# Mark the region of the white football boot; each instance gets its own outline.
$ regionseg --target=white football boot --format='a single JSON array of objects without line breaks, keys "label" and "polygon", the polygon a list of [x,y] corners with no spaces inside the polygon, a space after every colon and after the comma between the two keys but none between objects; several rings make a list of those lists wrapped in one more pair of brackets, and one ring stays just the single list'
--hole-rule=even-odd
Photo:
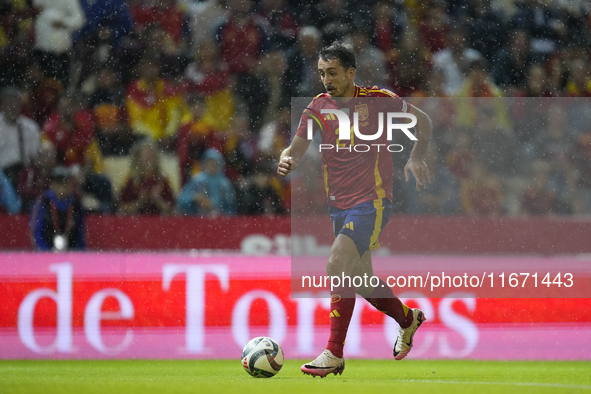
[{"label": "white football boot", "polygon": [[334,373],[334,375],[340,374],[344,371],[345,367],[345,363],[344,358],[339,358],[334,356],[330,350],[324,350],[322,354],[318,356],[315,360],[309,363],[305,364],[301,366],[301,371],[305,374],[310,375],[314,377],[319,376],[322,378],[326,376],[331,373]]},{"label": "white football boot", "polygon": [[411,349],[413,345],[413,337],[417,330],[426,319],[420,309],[412,309],[410,310],[413,315],[413,322],[407,329],[399,328],[399,333],[393,349],[393,355],[396,360],[401,360],[407,356]]}]

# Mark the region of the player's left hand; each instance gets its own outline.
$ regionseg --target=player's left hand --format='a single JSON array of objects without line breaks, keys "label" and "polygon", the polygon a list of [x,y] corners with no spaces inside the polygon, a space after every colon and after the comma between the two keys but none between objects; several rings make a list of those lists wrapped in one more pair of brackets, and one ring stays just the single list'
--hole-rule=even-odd
[{"label": "player's left hand", "polygon": [[407,183],[409,180],[409,174],[411,171],[416,181],[416,185],[417,191],[420,191],[422,186],[425,190],[427,187],[427,182],[431,183],[430,173],[428,168],[426,164],[423,159],[410,158],[404,168],[405,177]]}]

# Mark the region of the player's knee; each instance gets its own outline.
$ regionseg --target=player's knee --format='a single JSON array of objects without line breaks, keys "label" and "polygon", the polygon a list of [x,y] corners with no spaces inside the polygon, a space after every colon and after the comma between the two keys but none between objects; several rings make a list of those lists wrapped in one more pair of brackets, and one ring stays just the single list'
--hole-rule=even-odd
[{"label": "player's knee", "polygon": [[365,287],[366,286],[356,287],[356,293],[363,297],[367,297],[373,293],[375,289],[371,286]]},{"label": "player's knee", "polygon": [[347,260],[339,255],[329,255],[326,265],[327,271],[328,276],[339,276],[343,274],[347,275],[349,273],[347,269]]}]

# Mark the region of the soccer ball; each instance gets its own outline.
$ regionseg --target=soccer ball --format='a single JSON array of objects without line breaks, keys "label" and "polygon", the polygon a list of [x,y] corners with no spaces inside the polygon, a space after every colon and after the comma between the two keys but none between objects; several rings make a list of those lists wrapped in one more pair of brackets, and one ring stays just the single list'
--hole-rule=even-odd
[{"label": "soccer ball", "polygon": [[256,378],[270,378],[277,374],[282,367],[284,360],[284,355],[282,349],[276,341],[268,337],[258,337],[249,341],[245,346],[242,352],[241,362],[243,367],[247,373]]}]

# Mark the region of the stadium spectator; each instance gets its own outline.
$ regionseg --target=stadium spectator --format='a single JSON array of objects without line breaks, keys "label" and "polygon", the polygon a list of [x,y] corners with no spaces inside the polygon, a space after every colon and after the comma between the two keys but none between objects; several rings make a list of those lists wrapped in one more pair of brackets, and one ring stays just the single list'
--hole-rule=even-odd
[{"label": "stadium spectator", "polygon": [[253,129],[258,134],[261,126],[275,118],[282,107],[288,105],[290,98],[288,93],[289,89],[287,85],[288,82],[286,78],[287,72],[287,64],[285,56],[282,51],[276,49],[268,52],[262,59],[262,70],[264,74],[260,88],[261,91],[266,92],[264,100],[261,100],[262,111],[261,122],[258,123],[259,129]]},{"label": "stadium spectator", "polygon": [[528,69],[527,77],[524,90],[518,91],[516,95],[527,97],[523,98],[508,99],[508,107],[510,108],[511,120],[516,138],[519,143],[519,147],[518,151],[523,155],[515,164],[522,167],[536,155],[536,141],[540,139],[544,133],[547,126],[547,116],[549,108],[552,104],[551,100],[534,99],[534,97],[547,97],[552,94],[547,90],[547,78],[545,69],[541,65],[533,64]]},{"label": "stadium spectator", "polygon": [[[261,165],[266,166],[275,161],[274,158],[281,153],[282,147],[290,141],[291,129],[291,112],[289,107],[285,106],[279,110],[274,119],[263,126],[258,138],[257,144],[258,160],[254,165],[254,169]],[[289,205],[287,201],[290,197],[289,185],[285,185],[276,177],[271,177],[269,180],[275,191],[280,196],[284,208],[289,210]]]},{"label": "stadium spectator", "polygon": [[2,89],[0,93],[0,168],[8,178],[15,189],[18,187],[18,179],[20,171],[25,167],[31,164],[35,158],[39,149],[41,135],[38,124],[31,119],[20,114],[23,106],[23,97],[22,92],[15,88],[10,87]]},{"label": "stadium spectator", "polygon": [[193,49],[197,49],[204,41],[212,39],[215,35],[216,30],[223,21],[226,16],[227,8],[227,0],[182,0],[180,1],[184,6],[187,14]]},{"label": "stadium spectator", "polygon": [[[323,40],[323,44],[330,44],[335,40],[344,38],[352,30],[352,25],[356,22],[352,15],[356,15],[359,19],[359,23],[355,28],[361,28],[365,27],[363,16],[366,13],[356,10],[353,12],[346,12],[346,4],[345,0],[321,0],[313,6],[315,6],[310,14],[307,24],[316,27],[322,32]],[[360,4],[356,3],[358,9]]]},{"label": "stadium spectator", "polygon": [[556,52],[548,61],[546,67],[548,71],[548,90],[556,95],[560,95],[563,91],[566,85],[568,74],[566,68],[566,64],[563,52]]},{"label": "stadium spectator", "polygon": [[482,54],[487,61],[491,62],[496,61],[495,55],[500,46],[505,40],[505,26],[504,19],[500,13],[492,8],[492,0],[466,0],[466,6],[461,8],[460,15],[455,17],[463,22],[466,27],[468,43],[473,48]]},{"label": "stadium spectator", "polygon": [[[108,65],[128,74],[128,68],[133,65],[123,61],[124,54],[131,41],[130,37],[133,33],[134,22],[127,2],[123,0],[81,0],[81,5],[87,21],[83,28],[76,33],[75,38],[78,64],[73,67],[70,77],[74,80],[90,74]],[[128,75],[121,79],[127,80]]]},{"label": "stadium spectator", "polygon": [[159,63],[154,59],[144,59],[139,66],[139,78],[128,87],[126,98],[126,104],[130,125],[134,133],[151,139],[163,147],[170,147],[180,125],[182,117],[186,110],[181,97],[160,75],[161,71]]},{"label": "stadium spectator", "polygon": [[62,84],[54,78],[44,76],[41,66],[36,60],[29,64],[24,74],[24,78],[21,82],[20,87],[24,96],[24,101],[22,113],[36,121],[39,125],[43,125],[48,118],[56,109],[61,94],[63,90]]},{"label": "stadium spectator", "polygon": [[545,99],[542,101],[550,104],[545,109],[547,112],[547,119],[544,125],[544,129],[540,130],[535,140],[536,144],[535,151],[537,155],[537,159],[550,163],[556,163],[561,162],[571,168],[570,153],[572,152],[574,139],[569,134],[567,123],[567,114],[564,107],[568,104],[565,100],[549,100]]},{"label": "stadium spectator", "polygon": [[470,178],[466,181],[462,182],[460,191],[461,195],[462,206],[464,214],[471,216],[499,216],[503,211],[503,194],[501,185],[497,179],[488,175],[480,163],[474,162],[470,170]]},{"label": "stadium spectator", "polygon": [[2,1],[0,8],[0,68],[2,71],[0,74],[0,88],[8,86],[13,86],[18,85],[23,78],[25,71],[33,56],[33,47],[34,39],[33,18],[36,13],[35,9],[28,3],[24,1]]},{"label": "stadium spectator", "polygon": [[589,133],[589,126],[591,123],[591,101],[585,98],[591,97],[591,83],[590,70],[587,58],[585,54],[585,58],[575,57],[567,60],[568,79],[562,94],[563,96],[572,97],[578,97],[578,99],[572,99],[569,101],[570,105],[565,108],[568,115],[567,129],[570,135],[579,136]]},{"label": "stadium spectator", "polygon": [[121,40],[132,31],[134,22],[127,2],[124,0],[81,0],[81,6],[84,13],[86,22],[82,28],[75,35],[76,41],[94,35],[101,35],[101,32],[108,32],[108,38],[107,42],[111,45],[117,47],[121,46]]},{"label": "stadium spectator", "polygon": [[57,152],[58,165],[68,167],[75,176],[76,180],[81,188],[80,192],[84,206],[88,210],[101,213],[111,213],[113,209],[113,200],[110,180],[103,175],[103,158],[94,131],[94,124],[91,113],[84,108],[80,108],[73,97],[63,96],[59,102],[57,111],[53,113],[43,126],[43,138],[53,144]]},{"label": "stadium spectator", "polygon": [[324,90],[318,77],[317,64],[317,54],[321,47],[322,41],[322,33],[315,27],[309,26],[305,26],[298,32],[297,44],[288,59],[288,63],[286,79],[290,97],[313,97]]},{"label": "stadium spectator", "polygon": [[393,53],[398,45],[400,37],[407,23],[404,9],[393,9],[397,6],[387,1],[378,1],[371,7],[371,44],[385,54],[388,60],[393,57]]},{"label": "stadium spectator", "polygon": [[224,162],[222,154],[214,149],[209,149],[204,154],[202,158],[202,171],[190,179],[179,195],[177,203],[179,211],[184,214],[207,216],[217,216],[221,214],[232,215],[236,213],[236,199],[234,189],[231,182],[224,174]]},{"label": "stadium spectator", "polygon": [[551,97],[555,95],[555,93],[549,90],[549,85],[548,76],[545,68],[540,64],[531,64],[527,70],[524,88],[516,92],[516,96],[533,97]]},{"label": "stadium spectator", "polygon": [[33,6],[40,10],[35,22],[35,47],[38,59],[43,68],[46,75],[54,78],[60,81],[65,85],[67,84],[70,64],[70,51],[73,45],[73,37],[75,32],[84,26],[85,21],[83,12],[80,5],[79,0],[33,0]]},{"label": "stadium spectator", "polygon": [[591,39],[589,27],[589,17],[591,14],[591,9],[589,3],[586,1],[560,1],[556,2],[557,11],[566,28],[566,36],[564,40],[566,46],[579,45],[588,46]]},{"label": "stadium spectator", "polygon": [[[433,97],[438,98],[449,97],[444,90],[444,77],[443,73],[439,70],[433,70],[427,74],[427,79],[420,84],[418,89],[413,92],[410,97]],[[450,100],[446,100],[446,102],[450,103]]]},{"label": "stadium spectator", "polygon": [[409,181],[403,184],[405,189],[408,213],[411,214],[434,215],[452,215],[461,212],[461,208],[459,188],[459,183],[449,171],[441,159],[441,154],[434,145],[430,145],[426,154],[426,162],[430,170],[431,181],[428,188],[419,193],[416,189],[416,180],[411,173]]},{"label": "stadium spectator", "polygon": [[211,39],[205,39],[198,47],[195,53],[195,59],[185,68],[185,76],[192,84],[192,88],[202,95],[213,94],[218,91],[227,87],[232,81],[228,66],[219,56],[219,49],[216,42]]},{"label": "stadium spectator", "polygon": [[263,69],[262,62],[259,62],[252,74],[242,76],[239,80],[240,81],[234,90],[234,96],[240,100],[240,105],[246,111],[248,123],[246,127],[249,133],[255,133],[259,131],[263,122],[264,110],[268,97],[267,92],[262,88],[265,83],[265,77],[263,73]]},{"label": "stadium spectator", "polygon": [[572,160],[572,153],[574,150],[574,139],[569,134],[567,124],[567,114],[564,108],[565,103],[561,103],[556,100],[544,100],[545,103],[550,104],[545,109],[547,116],[545,127],[542,132],[538,133],[535,140],[536,145],[533,150],[536,156],[534,160],[546,162],[550,166],[549,173],[549,186],[556,196],[556,203],[555,208],[557,214],[567,214],[572,213],[576,194],[576,172]]},{"label": "stadium spectator", "polygon": [[84,212],[80,199],[76,194],[72,173],[66,167],[56,167],[52,172],[50,184],[50,188],[39,197],[31,213],[30,222],[31,239],[35,248],[43,251],[54,250],[58,251],[71,250],[81,250],[86,248],[85,235]]},{"label": "stadium spectator", "polygon": [[356,80],[361,86],[367,86],[371,84],[380,87],[388,87],[387,59],[385,54],[381,50],[370,45],[368,34],[364,29],[352,31],[348,38],[356,54],[356,63],[357,67]]},{"label": "stadium spectator", "polygon": [[443,91],[443,76],[441,72],[435,70],[428,74],[428,79],[422,82],[420,88],[413,92],[408,100],[415,105],[420,105],[425,111],[429,113],[435,127],[435,132],[432,137],[432,143],[436,144],[444,156],[450,151],[451,147],[456,145],[455,135],[456,125],[456,108],[454,100],[447,97]]},{"label": "stadium spectator", "polygon": [[290,4],[285,0],[261,0],[255,12],[268,22],[268,32],[269,38],[278,48],[287,49],[295,44],[300,22],[296,12]]},{"label": "stadium spectator", "polygon": [[229,71],[228,65],[221,60],[217,43],[212,39],[207,39],[200,44],[196,52],[194,61],[189,64],[185,70],[185,76],[188,80],[189,90],[204,96],[207,98],[207,109],[204,115],[204,121],[211,127],[217,130],[224,130],[228,128],[235,110],[234,105],[234,98],[231,87],[235,84],[235,79]]},{"label": "stadium spectator", "polygon": [[504,89],[506,96],[513,96],[513,92],[524,88],[527,72],[534,59],[530,49],[529,37],[527,31],[517,29],[510,32],[510,40],[508,44],[497,51],[493,61],[491,61],[492,67],[492,73],[495,82],[500,88]]},{"label": "stadium spectator", "polygon": [[591,131],[578,137],[574,144],[572,152],[573,164],[576,171],[576,181],[578,192],[576,208],[576,213],[583,213],[587,214],[591,213]]},{"label": "stadium spectator", "polygon": [[521,212],[525,215],[545,215],[553,213],[555,209],[556,200],[556,196],[549,186],[549,175],[550,167],[548,163],[541,161],[533,161],[531,167],[533,175],[529,184],[522,195],[521,202]]},{"label": "stadium spectator", "polygon": [[162,172],[160,166],[160,158],[159,153],[154,143],[150,140],[146,139],[135,144],[130,153],[131,157],[130,173],[124,186],[120,193],[119,200],[119,212],[126,215],[146,215],[171,214],[174,208],[174,197],[169,181]]},{"label": "stadium spectator", "polygon": [[261,57],[260,60],[254,69],[248,75],[244,75],[240,78],[235,90],[235,95],[241,98],[248,115],[249,123],[249,131],[258,133],[262,124],[270,117],[280,104],[288,98],[286,86],[287,80],[285,77],[286,69],[285,57],[280,50],[271,50]]},{"label": "stadium spectator", "polygon": [[483,168],[487,175],[503,178],[512,174],[516,169],[513,165],[513,160],[514,150],[506,147],[516,147],[515,140],[511,131],[503,128],[503,126],[497,122],[496,111],[494,107],[487,105],[482,105],[478,110],[477,118],[474,130],[474,150],[476,154],[476,160]]},{"label": "stadium spectator", "polygon": [[204,121],[204,116],[206,108],[206,101],[204,97],[197,94],[192,94],[187,97],[187,104],[191,113],[191,118],[184,124],[180,127],[177,142],[177,152],[181,174],[181,184],[185,185],[188,180],[194,175],[200,171],[200,165],[201,157],[207,149],[213,147],[221,151],[223,147],[221,139],[216,139],[214,135],[216,131]]},{"label": "stadium spectator", "polygon": [[446,3],[442,0],[430,0],[424,10],[424,12],[418,27],[419,33],[423,39],[427,48],[429,49],[431,53],[437,53],[444,50],[448,45],[450,34],[454,34],[453,30],[450,32],[451,21],[446,9]]},{"label": "stadium spectator", "polygon": [[21,210],[21,204],[19,200],[18,196],[15,190],[7,176],[0,170],[0,214],[4,213],[13,214],[18,214]]},{"label": "stadium spectator", "polygon": [[476,153],[474,149],[473,138],[471,132],[462,128],[461,130],[456,133],[456,144],[451,146],[453,147],[447,156],[446,162],[449,172],[460,181],[463,181],[468,179],[470,175],[470,168],[476,158]]},{"label": "stadium spectator", "polygon": [[591,97],[591,78],[589,74],[589,66],[587,60],[577,58],[570,61],[568,69],[570,75],[563,94],[564,96],[575,97]]},{"label": "stadium spectator", "polygon": [[43,138],[53,144],[57,151],[58,163],[63,166],[69,167],[75,165],[82,168],[88,162],[94,171],[98,173],[102,172],[102,158],[94,132],[94,123],[90,112],[80,107],[74,98],[66,95],[61,97],[57,109],[49,118],[43,126]]},{"label": "stadium spectator", "polygon": [[503,96],[501,90],[492,82],[484,59],[479,59],[471,62],[468,68],[468,75],[464,82],[462,87],[457,93],[458,98],[455,99],[457,118],[457,123],[462,126],[469,127],[474,127],[477,119],[478,108],[483,105],[495,108],[495,118],[498,125],[506,130],[510,130],[511,126],[508,115],[506,102],[499,99]]},{"label": "stadium spectator", "polygon": [[487,64],[484,59],[476,59],[469,63],[467,70],[467,76],[459,90],[457,91],[456,96],[461,97],[503,97],[501,90],[495,85],[490,76]]},{"label": "stadium spectator", "polygon": [[463,86],[471,61],[482,59],[482,55],[474,49],[465,46],[466,37],[463,28],[455,26],[446,37],[447,47],[435,53],[433,57],[433,63],[435,67],[443,72],[445,78],[444,91],[449,95],[456,95]]},{"label": "stadium spectator", "polygon": [[249,119],[243,113],[239,112],[234,117],[231,126],[223,133],[217,133],[214,135],[216,140],[221,142],[223,147],[222,153],[225,159],[227,166],[225,170],[225,175],[233,181],[237,181],[248,174],[252,170],[254,161],[257,159],[256,144],[256,140],[254,135],[248,131]]},{"label": "stadium spectator", "polygon": [[566,37],[567,30],[565,25],[553,4],[549,2],[534,0],[525,0],[516,3],[516,10],[509,22],[509,27],[526,30],[531,38],[531,48],[534,53],[546,56],[556,51],[563,42]]},{"label": "stadium spectator", "polygon": [[246,178],[245,182],[241,186],[238,191],[237,206],[237,213],[247,215],[270,215],[281,214],[285,212],[280,196],[271,183],[268,169],[261,167],[256,167],[250,176]]},{"label": "stadium spectator", "polygon": [[254,68],[262,53],[266,51],[269,46],[268,38],[265,31],[264,20],[255,16],[251,11],[253,4],[253,0],[228,0],[230,10],[225,20],[218,29],[216,35],[219,45],[222,60],[228,64],[231,72],[242,76],[251,72]]},{"label": "stadium spectator", "polygon": [[177,44],[186,37],[187,31],[185,16],[176,3],[176,0],[158,0],[156,1],[140,1],[136,2],[130,7],[134,22],[140,33],[143,33],[145,28],[153,26],[159,26],[165,31],[167,36],[171,38]]},{"label": "stadium spectator", "polygon": [[161,76],[173,85],[177,85],[175,80],[180,78],[190,61],[187,55],[187,45],[185,39],[177,42],[159,25],[153,25],[145,29],[141,35],[140,38],[143,49],[144,58],[154,59],[159,64],[160,68]]},{"label": "stadium spectator", "polygon": [[38,12],[26,2],[15,0],[9,0],[4,2],[3,1],[0,11],[0,47],[4,47],[6,45],[18,35],[22,32],[30,32],[33,27],[34,18]]},{"label": "stadium spectator", "polygon": [[[431,53],[424,45],[418,32],[412,28],[408,28],[402,35],[398,49],[391,58],[389,66],[390,70],[390,75],[389,84],[395,93],[402,97],[409,97],[426,87],[432,65],[431,61],[432,57]],[[438,75],[443,76],[440,72]],[[441,91],[440,93],[446,94]]]},{"label": "stadium spectator", "polygon": [[21,171],[18,185],[17,192],[22,202],[22,213],[30,214],[37,198],[50,188],[51,175],[57,164],[57,157],[55,148],[49,141],[43,141],[36,159],[32,164]]},{"label": "stadium spectator", "polygon": [[280,154],[283,148],[287,143],[290,138],[291,120],[291,114],[289,106],[285,106],[276,112],[274,119],[263,125],[262,129],[258,136],[257,149],[262,156],[270,158]]},{"label": "stadium spectator", "polygon": [[91,35],[80,40],[76,44],[76,49],[77,55],[74,63],[71,69],[70,78],[71,84],[76,86],[80,85],[80,90],[89,96],[96,88],[96,75],[98,71],[106,67],[112,67],[118,70],[127,70],[129,64],[122,65],[123,54],[124,50],[112,42],[114,33],[108,26],[103,26]]},{"label": "stadium spectator", "polygon": [[121,85],[118,75],[111,66],[106,66],[98,72],[97,79],[97,87],[90,97],[90,106],[96,127],[96,134],[100,149],[103,157],[112,156],[127,156],[137,136],[133,135],[127,121],[127,115],[125,110],[124,93],[121,89]]},{"label": "stadium spectator", "polygon": [[[291,212],[295,217],[299,215],[304,216],[321,215],[325,215],[326,211],[326,191],[321,171],[322,165],[318,156],[307,157],[308,160],[303,160],[297,172],[294,172],[291,180],[286,189],[287,199],[289,206]],[[291,202],[292,195],[298,197]]]}]

